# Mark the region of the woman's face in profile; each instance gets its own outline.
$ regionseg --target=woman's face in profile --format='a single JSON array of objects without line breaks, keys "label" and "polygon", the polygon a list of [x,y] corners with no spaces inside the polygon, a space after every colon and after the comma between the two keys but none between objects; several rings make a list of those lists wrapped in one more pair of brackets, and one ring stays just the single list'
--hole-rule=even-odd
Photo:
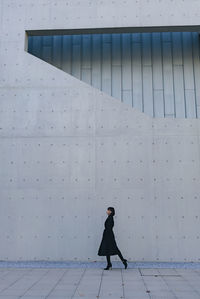
[{"label": "woman's face in profile", "polygon": [[110,210],[107,210],[106,212],[109,216],[112,212]]}]

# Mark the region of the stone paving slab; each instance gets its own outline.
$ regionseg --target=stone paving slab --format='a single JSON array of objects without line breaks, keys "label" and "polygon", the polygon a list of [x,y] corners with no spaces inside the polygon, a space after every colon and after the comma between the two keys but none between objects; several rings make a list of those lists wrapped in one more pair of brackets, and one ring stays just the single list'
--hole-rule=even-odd
[{"label": "stone paving slab", "polygon": [[200,299],[200,263],[180,263],[175,265],[174,263],[151,263],[151,268],[149,263],[140,263],[140,267],[134,263],[129,262],[126,270],[121,262],[113,262],[113,269],[106,271],[102,269],[107,265],[103,262],[93,263],[82,263],[80,268],[80,263],[65,262],[65,268],[63,263],[41,262],[0,262],[0,299],[74,299],[82,298],[89,299],[93,299],[97,298],[102,299],[171,299]]}]

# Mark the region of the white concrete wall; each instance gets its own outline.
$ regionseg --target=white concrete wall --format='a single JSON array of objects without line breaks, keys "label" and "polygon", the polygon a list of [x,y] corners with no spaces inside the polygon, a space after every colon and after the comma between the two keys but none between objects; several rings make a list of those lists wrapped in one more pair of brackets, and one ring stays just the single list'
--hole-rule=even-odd
[{"label": "white concrete wall", "polygon": [[[143,6],[140,1],[140,17],[134,20],[130,2],[116,1],[111,11],[116,18],[111,18],[107,13],[111,7],[111,1],[77,2],[73,1],[13,1],[0,1],[1,14],[0,49],[0,205],[0,260],[104,260],[104,257],[98,257],[97,252],[101,239],[108,206],[114,206],[116,210],[114,231],[119,248],[128,260],[147,261],[198,261],[200,241],[199,228],[200,217],[199,212],[200,194],[199,190],[200,176],[200,119],[175,119],[153,118],[119,101],[24,51],[25,29],[44,29],[86,27],[154,25],[185,25],[198,24],[198,1],[180,1],[173,16],[159,17],[159,9],[164,12],[167,5],[175,9],[173,2],[169,1],[161,2],[151,1]],[[151,21],[141,16],[148,7],[152,12]],[[83,7],[72,10],[72,6],[78,4]],[[126,9],[127,18],[124,17]]]}]

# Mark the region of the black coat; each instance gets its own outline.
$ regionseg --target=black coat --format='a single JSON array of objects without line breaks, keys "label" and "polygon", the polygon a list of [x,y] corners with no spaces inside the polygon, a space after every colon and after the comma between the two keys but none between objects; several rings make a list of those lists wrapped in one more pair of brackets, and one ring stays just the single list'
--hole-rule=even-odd
[{"label": "black coat", "polygon": [[114,234],[112,229],[114,225],[114,221],[113,216],[111,213],[107,218],[104,224],[105,228],[103,232],[103,235],[98,252],[98,255],[101,256],[110,255],[114,255],[118,254],[118,248],[116,243]]}]

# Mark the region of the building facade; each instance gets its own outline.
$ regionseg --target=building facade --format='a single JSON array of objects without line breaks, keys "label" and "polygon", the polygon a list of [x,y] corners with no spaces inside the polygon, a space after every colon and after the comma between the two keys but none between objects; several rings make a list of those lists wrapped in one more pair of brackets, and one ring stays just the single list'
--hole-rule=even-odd
[{"label": "building facade", "polygon": [[129,261],[199,261],[200,236],[199,232],[200,216],[200,72],[199,49],[200,5],[198,0],[173,1],[90,0],[0,0],[0,66],[0,201],[0,260],[19,260],[86,261],[105,260],[96,254],[102,237],[107,206],[114,206],[116,211],[114,231],[119,248]]}]

